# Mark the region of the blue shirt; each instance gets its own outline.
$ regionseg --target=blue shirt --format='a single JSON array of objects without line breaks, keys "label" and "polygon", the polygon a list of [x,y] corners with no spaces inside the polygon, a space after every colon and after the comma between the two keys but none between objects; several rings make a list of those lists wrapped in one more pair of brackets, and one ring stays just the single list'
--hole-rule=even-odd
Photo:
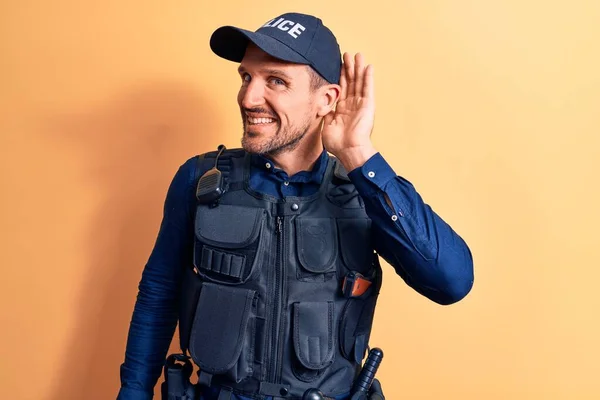
[{"label": "blue shirt", "polygon": [[[378,152],[362,166],[350,171],[348,175],[364,202],[366,211],[372,222],[372,232],[375,251],[388,262],[410,287],[435,302],[446,305],[459,301],[470,291],[473,283],[473,262],[471,253],[465,241],[426,204],[410,182],[397,175]],[[183,267],[191,263],[193,251],[193,227],[196,204],[195,191],[195,172],[197,156],[186,161],[175,174],[168,190],[164,206],[164,215],[153,250],[143,271],[129,332],[124,362],[121,366],[121,387],[118,400],[146,400],[152,398],[154,387],[160,375],[177,323],[180,280]],[[325,150],[310,171],[301,171],[289,177],[283,170],[275,168],[269,159],[253,154],[249,182],[254,190],[281,198],[287,196],[308,196],[318,190],[326,169],[328,154]]]}]

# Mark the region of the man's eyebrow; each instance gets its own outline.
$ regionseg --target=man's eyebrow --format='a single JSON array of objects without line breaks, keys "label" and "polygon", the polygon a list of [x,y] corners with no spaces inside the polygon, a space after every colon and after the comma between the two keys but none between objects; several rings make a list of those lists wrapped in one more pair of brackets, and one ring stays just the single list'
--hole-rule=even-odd
[{"label": "man's eyebrow", "polygon": [[[290,80],[292,79],[292,77],[282,70],[279,69],[265,68],[264,69],[260,69],[259,72],[270,75],[276,75],[284,78]],[[238,73],[242,74],[242,73],[246,72],[246,70],[243,66],[239,66],[238,69]]]},{"label": "man's eyebrow", "polygon": [[260,71],[271,75],[277,75],[287,79],[290,80],[292,79],[290,75],[289,75],[283,71],[278,69],[264,69]]}]

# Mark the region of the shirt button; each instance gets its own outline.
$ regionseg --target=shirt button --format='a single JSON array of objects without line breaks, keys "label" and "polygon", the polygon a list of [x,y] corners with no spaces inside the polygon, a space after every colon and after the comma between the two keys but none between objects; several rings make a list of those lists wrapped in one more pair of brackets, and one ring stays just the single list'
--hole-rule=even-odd
[{"label": "shirt button", "polygon": [[294,211],[297,211],[299,208],[298,204],[295,203],[291,205],[291,209]]},{"label": "shirt button", "polygon": [[271,164],[267,162],[265,165],[266,168],[269,169],[271,168]]},{"label": "shirt button", "polygon": [[287,395],[289,391],[288,388],[284,387],[280,389],[280,395],[285,396]]},{"label": "shirt button", "polygon": [[371,171],[369,171],[367,175],[371,178],[373,178],[375,176],[375,172]]},{"label": "shirt button", "polygon": [[287,186],[289,185],[289,182],[288,181],[284,181],[284,185]]},{"label": "shirt button", "polygon": [[397,221],[398,218],[397,215],[392,215],[391,219],[394,221]]}]

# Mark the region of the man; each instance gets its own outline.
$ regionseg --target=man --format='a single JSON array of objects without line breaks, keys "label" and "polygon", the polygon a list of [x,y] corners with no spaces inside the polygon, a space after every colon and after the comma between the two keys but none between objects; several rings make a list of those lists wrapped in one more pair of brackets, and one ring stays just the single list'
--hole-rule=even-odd
[{"label": "man", "polygon": [[381,275],[377,254],[383,257],[412,288],[438,304],[451,304],[463,298],[473,286],[473,265],[470,250],[458,234],[425,204],[410,182],[396,174],[370,142],[375,110],[373,66],[366,65],[361,54],[341,56],[335,35],[316,17],[291,12],[271,20],[254,32],[223,26],[213,33],[210,44],[215,54],[238,63],[241,83],[238,98],[243,124],[242,149],[213,152],[187,160],[176,173],[166,198],[163,218],[155,247],[144,270],[130,328],[125,360],[121,368],[122,387],[118,399],[150,399],[179,317],[181,346],[200,367],[198,388],[204,399],[299,399],[312,387],[335,399],[349,399],[366,352]]}]

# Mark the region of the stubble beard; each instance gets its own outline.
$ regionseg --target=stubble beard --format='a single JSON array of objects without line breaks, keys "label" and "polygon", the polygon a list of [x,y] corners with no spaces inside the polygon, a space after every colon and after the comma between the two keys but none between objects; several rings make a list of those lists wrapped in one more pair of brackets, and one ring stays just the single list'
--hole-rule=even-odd
[{"label": "stubble beard", "polygon": [[264,141],[256,140],[262,134],[252,132],[252,127],[247,127],[247,120],[243,120],[244,130],[241,141],[242,148],[248,152],[262,155],[275,156],[282,153],[291,151],[297,148],[310,129],[310,121],[307,116],[300,126],[290,126],[282,130],[279,120],[277,121],[278,127],[275,135]]}]

